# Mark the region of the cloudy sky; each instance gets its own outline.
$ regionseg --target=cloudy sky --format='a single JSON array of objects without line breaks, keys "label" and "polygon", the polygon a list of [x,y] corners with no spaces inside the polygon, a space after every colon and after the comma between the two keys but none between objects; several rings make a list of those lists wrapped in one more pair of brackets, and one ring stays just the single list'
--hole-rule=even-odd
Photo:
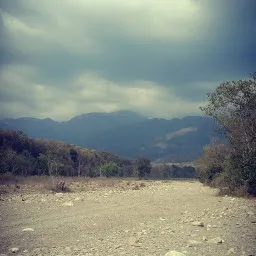
[{"label": "cloudy sky", "polygon": [[256,0],[104,0],[0,0],[0,117],[21,117],[25,116],[43,118],[49,117],[58,120],[67,120],[76,115],[91,112],[109,112],[119,110],[132,110],[151,117],[161,117],[170,118],[201,113],[198,107],[205,102],[207,92],[211,91],[222,81],[243,78],[256,70]]}]

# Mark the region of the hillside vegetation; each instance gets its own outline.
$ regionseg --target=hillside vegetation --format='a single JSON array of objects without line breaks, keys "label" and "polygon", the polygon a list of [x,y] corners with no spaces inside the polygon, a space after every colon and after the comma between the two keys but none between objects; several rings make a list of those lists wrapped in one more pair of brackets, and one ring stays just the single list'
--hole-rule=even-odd
[{"label": "hillside vegetation", "polygon": [[191,178],[195,177],[195,169],[192,167],[179,167],[175,165],[170,166],[163,164],[152,166],[150,160],[145,157],[140,157],[136,160],[129,159],[105,152],[98,152],[94,150],[90,150],[66,143],[53,140],[39,139],[33,139],[29,138],[20,131],[10,131],[0,130],[0,173],[10,173],[13,175],[18,175],[27,176],[31,175],[70,176],[95,177],[103,176],[106,177],[113,177],[166,178]]},{"label": "hillside vegetation", "polygon": [[134,161],[127,159],[105,152],[98,152],[94,150],[90,150],[65,143],[52,140],[36,139],[31,139],[19,131],[8,131],[0,130],[0,144],[1,154],[0,167],[2,173],[9,172],[13,174],[26,176],[29,175],[52,175],[75,176],[85,176],[94,177],[99,176],[100,168],[102,165],[108,162],[115,162],[120,168],[119,176],[130,176],[134,168]]}]

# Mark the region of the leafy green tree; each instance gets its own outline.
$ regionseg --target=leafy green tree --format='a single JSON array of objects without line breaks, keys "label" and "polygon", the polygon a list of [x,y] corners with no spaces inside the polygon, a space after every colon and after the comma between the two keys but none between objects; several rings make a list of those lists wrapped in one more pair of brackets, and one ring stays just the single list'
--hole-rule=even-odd
[{"label": "leafy green tree", "polygon": [[230,189],[233,190],[241,186],[248,186],[249,190],[256,194],[256,173],[255,169],[256,163],[256,86],[256,73],[254,73],[251,78],[245,80],[231,81],[225,82],[219,85],[214,92],[208,94],[208,103],[205,107],[201,107],[201,110],[204,111],[207,116],[213,117],[216,122],[220,125],[228,140],[231,148],[230,163],[229,168],[226,170],[230,179]]},{"label": "leafy green tree", "polygon": [[106,178],[110,177],[117,176],[119,172],[119,168],[120,169],[118,165],[114,162],[108,162],[110,163],[106,163],[101,166],[101,173],[102,175],[108,177]]},{"label": "leafy green tree", "polygon": [[151,164],[149,159],[145,157],[140,157],[137,161],[137,167],[139,179],[140,178],[149,176],[151,169]]}]

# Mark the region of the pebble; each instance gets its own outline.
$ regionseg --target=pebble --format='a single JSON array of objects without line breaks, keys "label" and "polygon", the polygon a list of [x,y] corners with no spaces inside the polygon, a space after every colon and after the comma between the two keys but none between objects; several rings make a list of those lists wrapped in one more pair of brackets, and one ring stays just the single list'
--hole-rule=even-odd
[{"label": "pebble", "polygon": [[207,241],[207,243],[212,244],[222,244],[224,241],[222,238],[218,237],[210,239]]},{"label": "pebble", "polygon": [[202,222],[198,221],[196,221],[192,222],[192,225],[195,226],[204,227],[204,224]]},{"label": "pebble", "polygon": [[21,231],[25,232],[33,232],[35,230],[32,228],[26,228]]},{"label": "pebble", "polygon": [[166,252],[165,256],[184,256],[186,255],[182,253],[177,251],[171,251],[167,253]]},{"label": "pebble", "polygon": [[189,240],[188,243],[189,243],[188,247],[192,247],[196,245],[202,244],[202,242],[200,241],[193,240]]},{"label": "pebble", "polygon": [[235,249],[234,248],[230,248],[227,253],[227,255],[235,254]]},{"label": "pebble", "polygon": [[10,252],[15,253],[19,252],[19,248],[13,247],[15,248],[11,248],[10,251]]},{"label": "pebble", "polygon": [[74,206],[74,203],[72,202],[66,202],[61,205],[63,206],[68,206],[69,207]]}]

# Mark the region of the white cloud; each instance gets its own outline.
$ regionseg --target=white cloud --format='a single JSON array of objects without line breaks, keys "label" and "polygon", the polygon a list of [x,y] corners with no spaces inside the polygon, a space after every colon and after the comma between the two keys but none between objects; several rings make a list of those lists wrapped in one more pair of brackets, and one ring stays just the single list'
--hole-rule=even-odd
[{"label": "white cloud", "polygon": [[167,117],[180,116],[188,114],[195,114],[199,112],[198,108],[199,102],[190,102],[180,99],[173,93],[158,84],[153,83],[149,81],[134,81],[124,84],[119,84],[100,77],[96,74],[83,72],[68,85],[44,84],[39,83],[35,77],[31,80],[31,74],[37,73],[35,69],[25,66],[12,66],[10,65],[1,70],[0,77],[0,83],[4,85],[0,88],[2,97],[8,97],[7,101],[1,100],[1,116],[5,116],[10,115],[16,117],[28,116],[44,118],[50,117],[56,120],[67,120],[72,117],[79,114],[91,112],[109,112],[119,110],[133,110],[151,117]]},{"label": "white cloud", "polygon": [[[96,111],[113,111],[121,109],[134,110],[152,117],[175,117],[188,114],[199,114],[198,105],[202,104],[201,100],[207,92],[216,87],[221,79],[228,76],[233,78],[235,73],[247,68],[248,47],[244,47],[245,51],[237,53],[237,49],[230,46],[230,34],[234,40],[237,31],[233,19],[229,20],[228,12],[234,9],[220,9],[219,5],[222,1],[184,0],[54,0],[19,0],[14,3],[10,0],[4,0],[8,6],[0,10],[4,28],[0,27],[2,49],[6,50],[2,63],[12,63],[8,66],[2,65],[0,69],[0,106],[1,116],[18,116],[51,117],[58,120],[65,120],[78,114]],[[244,40],[240,33],[237,42]]]},{"label": "white cloud", "polygon": [[120,37],[141,42],[150,41],[172,41],[193,40],[199,37],[202,32],[202,24],[206,24],[206,14],[202,10],[201,6],[197,1],[191,0],[174,0],[170,1],[162,0],[157,1],[153,0],[131,0],[127,1],[113,0],[53,0],[36,1],[32,0],[20,0],[20,4],[29,10],[29,15],[21,12],[19,16],[2,11],[0,13],[4,22],[7,34],[15,48],[19,49],[31,54],[47,52],[52,48],[62,48],[68,51],[81,54],[95,53],[99,53],[104,45],[104,40],[114,37]]}]

